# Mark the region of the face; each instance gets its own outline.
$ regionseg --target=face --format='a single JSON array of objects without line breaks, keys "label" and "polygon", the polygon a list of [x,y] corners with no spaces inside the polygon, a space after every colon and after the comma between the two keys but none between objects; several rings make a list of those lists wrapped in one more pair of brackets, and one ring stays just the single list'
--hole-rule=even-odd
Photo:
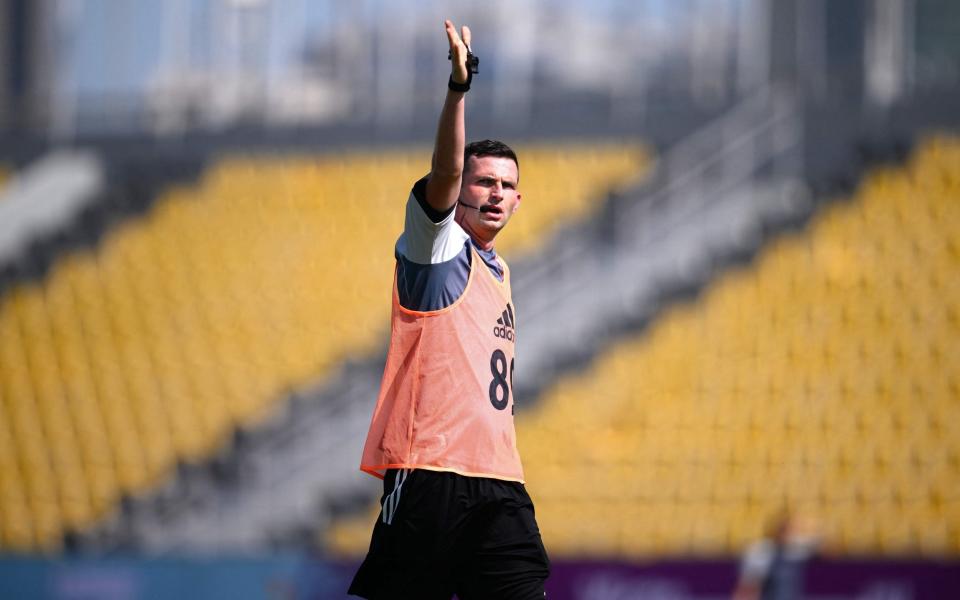
[{"label": "face", "polygon": [[482,242],[492,242],[494,237],[503,229],[519,206],[521,198],[518,188],[519,173],[516,163],[511,158],[486,156],[480,157],[470,156],[465,166],[460,198],[466,204],[481,208],[477,210],[458,205],[458,221],[466,231]]}]

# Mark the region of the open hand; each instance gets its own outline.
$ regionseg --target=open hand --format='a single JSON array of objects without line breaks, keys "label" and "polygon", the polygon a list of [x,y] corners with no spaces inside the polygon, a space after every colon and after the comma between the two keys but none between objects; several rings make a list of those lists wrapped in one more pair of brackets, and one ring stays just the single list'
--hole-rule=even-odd
[{"label": "open hand", "polygon": [[467,82],[468,76],[467,55],[471,40],[471,32],[468,26],[461,26],[461,34],[458,34],[454,25],[450,20],[445,20],[445,27],[449,44],[452,67],[451,77],[454,82],[463,84]]}]

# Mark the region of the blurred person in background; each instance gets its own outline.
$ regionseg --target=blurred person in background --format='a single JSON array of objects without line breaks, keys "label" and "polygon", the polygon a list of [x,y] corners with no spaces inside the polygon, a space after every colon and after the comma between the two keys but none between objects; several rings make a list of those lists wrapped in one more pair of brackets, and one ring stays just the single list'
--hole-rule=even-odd
[{"label": "blurred person in background", "polygon": [[549,566],[529,495],[525,491],[513,420],[512,380],[516,326],[508,266],[494,251],[494,240],[520,206],[519,167],[515,153],[502,142],[486,140],[465,145],[465,97],[478,66],[470,47],[471,31],[464,26],[459,34],[449,19],[445,24],[452,70],[439,122],[430,174],[415,183],[407,202],[404,230],[395,247],[396,267],[392,306],[391,340],[381,387],[361,460],[361,470],[384,480],[380,515],[374,527],[370,549],[348,592],[369,599],[406,598],[447,600],[455,594],[462,600],[542,599]]},{"label": "blurred person in background", "polygon": [[733,600],[799,600],[804,598],[804,579],[806,565],[819,549],[820,541],[813,524],[788,511],[782,511],[769,521],[764,537],[749,546],[742,557],[738,581]]}]

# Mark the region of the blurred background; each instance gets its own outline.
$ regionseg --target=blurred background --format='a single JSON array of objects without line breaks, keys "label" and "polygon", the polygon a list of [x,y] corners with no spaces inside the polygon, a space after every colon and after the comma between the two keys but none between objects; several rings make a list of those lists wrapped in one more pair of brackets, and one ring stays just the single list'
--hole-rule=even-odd
[{"label": "blurred background", "polygon": [[518,323],[516,428],[530,493],[554,568],[547,594],[554,599],[751,598],[779,584],[812,598],[949,598],[960,588],[960,4],[952,0],[505,0],[484,2],[288,0],[0,0],[0,597],[69,599],[214,598],[341,598],[368,545],[382,484],[357,470],[388,341],[392,256],[410,186],[426,172],[449,68],[443,18],[471,25],[481,70],[467,99],[468,139],[501,138],[520,154],[524,206],[497,244],[512,267]]}]

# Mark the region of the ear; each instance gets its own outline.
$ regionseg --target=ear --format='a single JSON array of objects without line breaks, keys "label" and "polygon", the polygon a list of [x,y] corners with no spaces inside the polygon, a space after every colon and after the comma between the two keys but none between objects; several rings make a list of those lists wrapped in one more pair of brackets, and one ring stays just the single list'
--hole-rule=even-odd
[{"label": "ear", "polygon": [[516,196],[516,203],[514,206],[513,212],[515,213],[520,207],[522,195],[518,192]]}]

